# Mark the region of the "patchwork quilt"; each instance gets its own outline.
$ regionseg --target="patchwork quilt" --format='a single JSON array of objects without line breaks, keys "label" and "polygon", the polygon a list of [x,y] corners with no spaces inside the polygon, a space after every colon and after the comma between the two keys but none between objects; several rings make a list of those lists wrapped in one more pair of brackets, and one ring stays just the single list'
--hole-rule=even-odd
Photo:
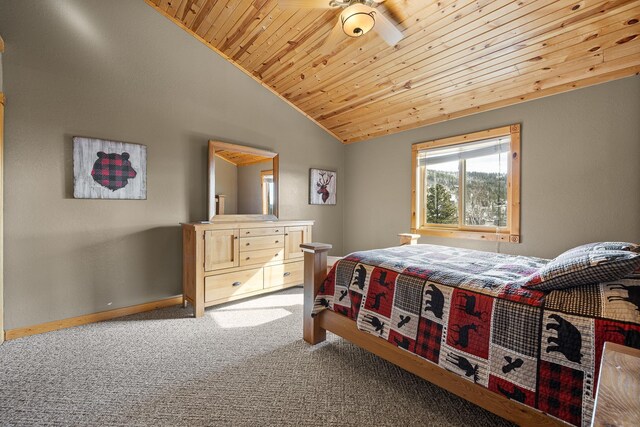
[{"label": "patchwork quilt", "polygon": [[590,426],[603,346],[606,340],[640,349],[640,273],[615,282],[586,285],[558,291],[546,292],[521,288],[525,278],[550,261],[542,259],[431,245],[410,245],[385,249],[352,253],[335,264],[319,291],[315,301],[314,314],[327,308],[355,320],[359,329],[379,337],[488,389],[574,425]]}]

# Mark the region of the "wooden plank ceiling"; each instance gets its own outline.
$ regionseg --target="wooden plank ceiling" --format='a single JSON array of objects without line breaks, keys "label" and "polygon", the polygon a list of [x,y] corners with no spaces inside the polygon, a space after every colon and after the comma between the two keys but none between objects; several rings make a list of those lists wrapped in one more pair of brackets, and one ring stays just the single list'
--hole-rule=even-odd
[{"label": "wooden plank ceiling", "polygon": [[392,133],[640,73],[640,0],[385,0],[390,9],[402,12],[394,14],[405,37],[394,47],[389,46],[373,31],[357,39],[346,37],[328,54],[319,52],[324,40],[336,22],[341,9],[282,9],[276,0],[144,0],[151,6],[289,102],[341,141],[350,143]]},{"label": "wooden plank ceiling", "polygon": [[271,158],[248,153],[243,153],[235,151],[225,150],[218,150],[214,153],[219,157],[236,166],[245,166],[263,162],[272,162],[273,159]]}]

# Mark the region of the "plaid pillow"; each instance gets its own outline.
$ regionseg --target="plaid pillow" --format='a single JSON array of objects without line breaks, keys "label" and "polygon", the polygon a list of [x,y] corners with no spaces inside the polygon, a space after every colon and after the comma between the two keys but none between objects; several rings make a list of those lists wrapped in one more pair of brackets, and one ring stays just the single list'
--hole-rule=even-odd
[{"label": "plaid pillow", "polygon": [[527,278],[523,287],[545,291],[568,288],[581,285],[611,281],[621,279],[640,267],[640,253],[625,251],[617,251],[594,250],[590,251],[578,251],[573,255],[564,253]]},{"label": "plaid pillow", "polygon": [[586,244],[570,249],[559,255],[556,259],[567,256],[572,256],[578,253],[584,252],[599,251],[627,251],[640,253],[640,245],[632,243],[624,242],[596,242],[592,243]]}]

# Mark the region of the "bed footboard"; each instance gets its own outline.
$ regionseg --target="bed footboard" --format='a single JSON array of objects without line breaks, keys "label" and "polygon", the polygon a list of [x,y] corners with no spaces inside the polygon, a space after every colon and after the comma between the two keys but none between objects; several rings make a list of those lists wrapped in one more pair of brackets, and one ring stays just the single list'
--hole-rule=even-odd
[{"label": "bed footboard", "polygon": [[[332,248],[332,244],[318,243],[308,243],[299,245],[304,253],[304,288],[303,337],[305,341],[313,345],[320,343],[326,339],[326,330],[320,327],[319,321],[311,316],[314,305],[314,300],[320,287],[327,275],[328,258],[331,258],[331,265],[339,258],[335,257],[328,257],[328,251]],[[400,239],[400,245],[416,245],[420,234],[402,233],[398,235]]]}]

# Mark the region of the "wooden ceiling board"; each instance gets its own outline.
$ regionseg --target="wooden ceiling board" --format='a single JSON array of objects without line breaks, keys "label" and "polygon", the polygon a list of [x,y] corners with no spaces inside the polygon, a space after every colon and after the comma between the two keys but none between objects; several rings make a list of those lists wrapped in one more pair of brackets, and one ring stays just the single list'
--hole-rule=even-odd
[{"label": "wooden ceiling board", "polygon": [[[437,86],[422,87],[420,91],[394,97],[387,101],[381,100],[361,106],[359,113],[350,115],[342,114],[325,115],[321,116],[331,126],[339,126],[344,122],[340,117],[347,116],[349,121],[356,121],[366,116],[372,121],[381,116],[388,117],[386,113],[380,113],[391,107],[395,108],[411,100],[416,94],[428,96],[430,92],[436,90],[440,98],[432,100],[432,104],[452,105],[455,101],[454,96],[462,95],[473,100],[474,95],[478,102],[486,101],[486,98],[478,98],[483,88],[488,88],[493,93],[493,83],[501,82],[503,90],[511,86],[516,91],[518,86],[534,78],[538,86],[551,74],[555,72],[564,71],[570,81],[576,76],[570,72],[577,73],[585,69],[592,71],[590,67],[603,63],[605,56],[609,51],[609,47],[593,46],[593,43],[585,43],[583,50],[597,49],[602,51],[583,56],[572,57],[564,51],[549,55],[543,59],[534,61],[528,66],[511,66],[504,68],[499,67],[494,71],[490,66],[480,75],[471,80],[461,77],[444,82]],[[629,36],[629,32],[625,29],[611,34],[609,40],[601,39],[600,43],[609,41],[612,49],[618,47],[614,43],[618,40]],[[508,80],[504,80],[504,76],[513,77]],[[534,72],[534,76],[529,75]]]},{"label": "wooden ceiling board", "polygon": [[[498,60],[504,51],[511,52],[524,49],[527,40],[512,33],[508,33],[509,38],[504,42],[499,43],[499,39],[488,37],[497,32],[499,38],[503,33],[498,33],[501,28],[493,32],[489,32],[488,36],[475,38],[467,43],[461,43],[461,48],[450,48],[445,51],[430,49],[430,52],[417,58],[418,62],[408,69],[404,67],[397,67],[388,71],[400,70],[388,76],[392,85],[383,86],[378,90],[382,91],[386,90],[395,93],[403,90],[414,89],[424,82],[447,77],[451,72],[456,70],[453,66],[458,66],[457,70],[466,73],[473,66],[478,66],[491,59]],[[347,94],[343,89],[334,91],[336,100]],[[520,21],[515,21],[512,27],[506,28],[513,30],[521,27],[524,23]],[[461,52],[456,58],[451,58],[452,52]],[[313,108],[312,105],[301,104],[301,108]],[[412,79],[406,80],[412,72]],[[314,105],[322,107],[322,102]],[[467,48],[463,53],[460,49]],[[361,86],[365,82],[359,82]],[[534,35],[529,32],[529,36]],[[472,62],[475,58],[476,62]]]},{"label": "wooden ceiling board", "polygon": [[405,37],[395,46],[388,46],[374,31],[356,39],[346,37],[331,49],[321,49],[327,36],[336,24],[341,9],[284,9],[274,0],[144,0],[151,6],[279,96],[342,142],[351,143],[435,123],[640,73],[640,0],[385,0],[389,10],[378,9],[390,19],[394,17]]},{"label": "wooden ceiling board", "polygon": [[237,166],[245,166],[263,162],[272,162],[272,158],[249,153],[243,153],[235,151],[221,150],[217,150],[215,154],[219,157]]},{"label": "wooden ceiling board", "polygon": [[[552,74],[557,73],[557,77],[570,81],[583,71],[594,71],[591,67],[605,62],[605,57],[613,58],[607,55],[612,50],[623,48],[633,51],[637,51],[640,40],[635,39],[630,42],[628,46],[619,46],[617,42],[635,34],[627,29],[623,29],[604,37],[600,37],[597,43],[593,41],[587,41],[575,46],[581,54],[573,55],[566,50],[556,52],[521,66],[517,66],[515,70],[508,68],[497,73],[488,73],[476,76],[473,80],[464,79],[460,80],[450,80],[439,88],[438,95],[444,97],[436,101],[443,104],[452,104],[456,101],[452,96],[461,95],[472,101],[483,102],[486,98],[478,98],[484,89],[492,93],[496,92],[493,83],[501,81],[501,88],[517,90],[518,85],[531,81],[536,89],[550,78]],[[385,107],[401,105],[417,94],[427,95],[434,87],[427,87],[419,91],[394,97],[385,102]],[[380,111],[380,105],[370,104],[361,108],[362,112],[349,116],[349,119],[356,119],[370,110],[369,119],[375,119],[376,111]],[[506,81],[503,77],[505,73],[514,76]],[[331,119],[327,119],[327,123],[334,124]],[[589,52],[585,56],[582,52]]]}]

